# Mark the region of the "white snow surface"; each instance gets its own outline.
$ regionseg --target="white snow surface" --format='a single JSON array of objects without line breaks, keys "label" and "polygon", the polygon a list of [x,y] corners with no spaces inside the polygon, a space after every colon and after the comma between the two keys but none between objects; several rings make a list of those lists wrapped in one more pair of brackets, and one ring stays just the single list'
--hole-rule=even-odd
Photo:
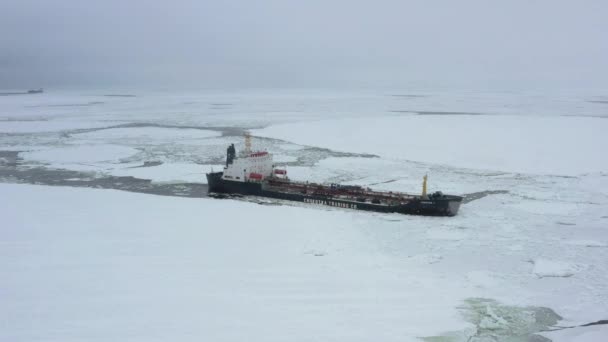
[{"label": "white snow surface", "polygon": [[[608,174],[603,149],[606,145],[607,105],[591,101],[598,93],[564,94],[418,91],[333,92],[321,91],[237,91],[165,92],[78,90],[3,98],[0,107],[0,134],[0,151],[20,151],[20,167],[50,167],[151,179],[155,182],[205,182],[204,173],[222,162],[229,143],[243,147],[243,138],[235,135],[243,128],[270,126],[254,132],[254,148],[266,149],[289,162],[288,174],[293,179],[369,186],[379,190],[419,192],[423,175],[429,174],[429,189],[460,195],[507,189],[464,204],[456,218],[435,218],[347,211],[314,205],[254,199],[232,200],[187,199],[103,190],[0,184],[0,341],[36,340],[225,341],[261,340],[270,341],[408,341],[472,328],[458,310],[467,298],[488,298],[514,307],[539,306],[551,308],[565,319],[557,325],[578,325],[608,318]],[[556,341],[608,341],[605,325],[544,333]],[[338,155],[335,151],[377,154],[378,158]],[[207,130],[208,126],[229,128],[221,138]],[[495,316],[489,323],[508,324],[506,317]],[[163,162],[159,166],[140,167],[146,162]],[[136,97],[106,97],[101,94],[122,94]],[[134,125],[127,128],[110,128],[121,124]],[[0,167],[12,157],[6,153]],[[109,128],[83,133],[85,129]]]},{"label": "white snow surface", "polygon": [[462,115],[410,115],[398,117],[384,116],[368,118],[324,120],[301,123],[290,123],[275,125],[255,131],[255,135],[287,140],[300,144],[330,148],[341,151],[376,154],[383,157],[409,160],[471,168],[517,172],[566,175],[593,172],[608,171],[608,158],[598,157],[605,153],[604,147],[608,145],[608,120],[601,118],[577,117]]},{"label": "white snow surface", "polygon": [[[608,314],[606,249],[568,245],[564,238],[572,233],[570,226],[548,225],[544,215],[528,216],[504,196],[487,197],[464,206],[460,215],[451,219],[379,214],[295,204],[271,206],[232,200],[188,199],[130,193],[117,191],[1,184],[0,216],[4,223],[1,228],[0,292],[6,294],[0,318],[9,328],[0,333],[4,340],[30,340],[43,337],[52,340],[140,340],[161,339],[196,340],[205,339],[237,341],[260,335],[271,341],[295,340],[366,341],[371,338],[386,341],[414,341],[421,337],[461,330],[469,326],[456,309],[465,298],[490,297],[511,305],[549,306],[565,318],[583,323],[599,319]],[[551,268],[552,275],[563,271],[566,263],[584,263],[590,266],[569,277],[537,277],[526,260],[542,252],[543,272],[549,272],[546,260],[562,259],[564,264]],[[596,219],[590,219],[577,230],[580,235],[606,234]]]},{"label": "white snow surface", "polygon": [[570,329],[561,330],[553,332],[541,334],[544,336],[550,338],[554,342],[605,342],[608,338],[608,326],[604,325],[597,325],[599,326],[582,327]]},{"label": "white snow surface", "polygon": [[585,268],[583,265],[580,265],[566,262],[543,259],[535,259],[534,264],[533,273],[540,277],[568,277],[572,276],[581,270]]},{"label": "white snow surface", "polygon": [[[266,206],[246,202],[162,197],[114,191],[1,184],[0,192],[3,201],[0,211],[4,224],[0,230],[0,275],[3,300],[0,318],[4,325],[0,338],[7,341],[40,339],[70,341],[94,340],[101,341],[122,340],[241,341],[259,337],[267,341],[368,341],[371,336],[382,341],[406,341],[460,327],[463,323],[454,308],[461,298],[471,294],[463,283],[445,281],[442,274],[422,266],[413,265],[379,251],[369,235],[368,223],[377,221],[376,229],[396,232],[394,223],[378,221],[368,214],[352,211],[327,211],[310,208]],[[25,215],[22,207],[35,214]]]},{"label": "white snow surface", "polygon": [[593,240],[575,240],[571,241],[568,241],[569,244],[578,246],[593,247],[608,247],[608,243],[606,242],[599,241]]},{"label": "white snow surface", "polygon": [[277,163],[286,163],[293,162],[297,161],[297,158],[293,156],[284,155],[280,155],[280,154],[278,155],[273,155],[273,161]]}]

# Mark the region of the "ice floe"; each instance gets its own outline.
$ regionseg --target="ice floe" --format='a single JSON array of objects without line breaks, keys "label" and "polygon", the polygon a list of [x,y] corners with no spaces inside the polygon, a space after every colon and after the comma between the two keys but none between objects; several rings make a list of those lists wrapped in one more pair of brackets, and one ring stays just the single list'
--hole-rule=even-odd
[{"label": "ice floe", "polygon": [[549,174],[574,174],[608,170],[607,158],[596,158],[603,153],[602,147],[608,145],[608,136],[603,133],[608,130],[608,120],[597,118],[575,117],[495,116],[407,116],[403,117],[383,117],[359,119],[324,120],[302,123],[291,123],[272,126],[258,131],[254,134],[285,140],[299,144],[327,147],[341,151],[373,153],[384,157],[395,158],[481,169]]},{"label": "ice floe", "polygon": [[[312,334],[326,340],[357,339],[364,335],[387,341],[411,340],[461,328],[464,324],[455,311],[460,299],[472,294],[457,281],[446,281],[443,275],[419,266],[406,267],[398,260],[387,258],[382,251],[368,248],[370,241],[358,232],[373,222],[380,222],[365,213],[345,211],[326,211],[294,206],[263,206],[253,203],[226,200],[192,199],[136,194],[118,191],[0,184],[0,198],[11,198],[0,207],[5,229],[0,229],[0,243],[2,247],[0,292],[12,294],[4,299],[0,317],[10,328],[3,331],[16,339],[29,340],[39,336],[62,339],[68,333],[81,338],[112,339],[118,336],[130,336],[139,340],[161,339],[197,340],[201,336],[213,336],[235,341],[268,334],[268,326],[280,318],[282,329],[273,329],[268,341],[282,341]],[[172,321],[176,329],[149,329]],[[45,318],[22,322],[36,311]],[[36,215],[24,215],[23,208]]]},{"label": "ice floe", "polygon": [[41,150],[20,153],[20,157],[28,161],[35,161],[47,163],[56,166],[63,164],[94,163],[99,162],[116,162],[121,159],[129,157],[139,152],[138,150],[130,147],[108,144],[97,144],[95,145],[69,145]]},{"label": "ice floe", "polygon": [[76,138],[81,139],[109,140],[132,141],[132,140],[146,142],[144,143],[164,142],[168,140],[175,143],[186,140],[201,139],[220,136],[221,132],[199,129],[169,128],[159,127],[124,127],[122,128],[113,128],[93,131],[76,135]]},{"label": "ice floe", "polygon": [[553,329],[554,331],[542,333],[542,335],[550,338],[552,342],[604,342],[608,340],[608,325],[598,325],[600,326],[579,327],[567,329]]},{"label": "ice floe", "polygon": [[560,261],[557,261],[539,258],[533,261],[534,266],[532,272],[537,276],[541,278],[546,277],[568,277],[572,276],[582,270],[586,268],[584,265],[579,264]]},{"label": "ice floe", "polygon": [[439,254],[418,254],[408,258],[408,260],[410,260],[418,263],[427,264],[432,264],[440,262],[443,257]]},{"label": "ice floe", "polygon": [[589,247],[608,247],[608,242],[599,241],[595,240],[573,240],[571,241],[567,241],[566,243],[571,245]]},{"label": "ice floe", "polygon": [[30,133],[53,132],[67,131],[71,130],[106,127],[111,125],[113,123],[106,122],[84,121],[51,120],[46,121],[0,121],[0,133]]}]

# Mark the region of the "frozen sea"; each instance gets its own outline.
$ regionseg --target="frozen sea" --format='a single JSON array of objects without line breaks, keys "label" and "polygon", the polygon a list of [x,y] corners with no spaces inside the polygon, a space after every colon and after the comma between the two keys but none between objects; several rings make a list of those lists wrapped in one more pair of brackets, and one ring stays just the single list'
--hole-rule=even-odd
[{"label": "frozen sea", "polygon": [[[0,341],[244,341],[608,341],[608,324],[591,324],[608,318],[608,91],[572,91],[356,90],[261,89],[237,90],[50,89],[42,94],[0,96]],[[364,185],[383,190],[420,192],[422,177],[428,173],[430,190],[465,195],[465,202],[456,218],[437,218],[371,213],[252,198],[218,200],[206,197],[205,172],[221,169],[228,144],[244,147],[243,132],[252,132],[254,147],[270,151],[293,179]]]}]

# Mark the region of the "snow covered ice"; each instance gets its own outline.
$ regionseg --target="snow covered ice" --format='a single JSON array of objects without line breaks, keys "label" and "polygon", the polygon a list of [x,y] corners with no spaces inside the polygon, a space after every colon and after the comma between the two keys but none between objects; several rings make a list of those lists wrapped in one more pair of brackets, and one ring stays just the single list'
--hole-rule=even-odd
[{"label": "snow covered ice", "polygon": [[583,265],[574,264],[548,260],[544,259],[536,259],[534,263],[533,273],[540,277],[568,277],[572,276],[576,273],[585,268]]},{"label": "snow covered ice", "polygon": [[[50,90],[37,96],[0,97],[0,341],[60,340],[293,341],[409,341],[524,340],[543,337],[556,341],[608,341],[608,325],[581,326],[608,318],[608,159],[603,156],[608,142],[608,105],[591,101],[596,93],[500,93],[419,91],[409,98],[404,91],[214,91],[186,92]],[[455,218],[439,218],[369,213],[304,204],[240,199],[183,198],[87,188],[88,181],[116,177],[151,180],[155,184],[205,183],[204,172],[221,169],[226,147],[233,142],[242,149],[245,129],[254,133],[253,146],[272,151],[294,179],[364,185],[383,190],[419,192],[423,175],[428,174],[430,190],[469,195]],[[64,173],[85,187],[43,186]],[[96,94],[135,94],[130,97],[101,96]]]}]

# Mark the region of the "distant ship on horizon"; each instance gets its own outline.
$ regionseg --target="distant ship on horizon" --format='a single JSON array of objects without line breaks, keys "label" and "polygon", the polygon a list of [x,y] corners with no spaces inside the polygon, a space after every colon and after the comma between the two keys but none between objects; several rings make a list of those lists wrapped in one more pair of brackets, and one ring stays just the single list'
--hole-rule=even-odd
[{"label": "distant ship on horizon", "polygon": [[0,96],[17,95],[38,94],[45,92],[43,88],[38,88],[40,89],[32,89],[25,91],[18,91],[0,92]]}]

